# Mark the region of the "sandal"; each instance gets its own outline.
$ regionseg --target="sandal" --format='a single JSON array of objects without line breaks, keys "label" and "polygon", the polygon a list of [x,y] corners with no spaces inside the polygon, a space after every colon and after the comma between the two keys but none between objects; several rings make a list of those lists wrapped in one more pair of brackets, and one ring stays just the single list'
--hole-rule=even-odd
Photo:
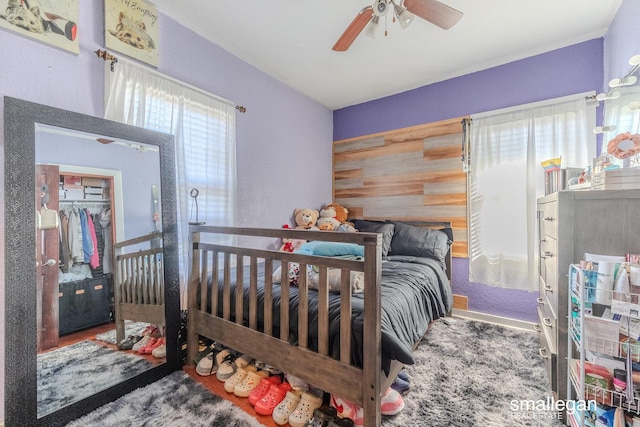
[{"label": "sandal", "polygon": [[269,389],[269,390],[261,399],[256,402],[255,407],[256,413],[263,415],[271,415],[276,407],[282,402],[290,391],[292,387],[287,383],[282,383],[280,384],[272,384]]},{"label": "sandal", "polygon": [[249,403],[253,406],[263,397],[266,395],[269,390],[271,385],[277,385],[281,384],[281,379],[279,375],[274,375],[267,378],[263,378],[255,389],[253,389],[248,397]]}]

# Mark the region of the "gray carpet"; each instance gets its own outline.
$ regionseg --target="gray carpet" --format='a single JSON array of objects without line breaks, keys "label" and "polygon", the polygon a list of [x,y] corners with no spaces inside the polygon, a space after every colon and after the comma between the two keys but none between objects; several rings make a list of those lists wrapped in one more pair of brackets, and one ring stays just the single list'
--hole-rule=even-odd
[{"label": "gray carpet", "polygon": [[[544,401],[551,394],[542,361],[538,354],[537,333],[506,328],[485,323],[459,319],[449,326],[440,321],[436,322],[415,352],[416,364],[405,369],[411,377],[412,389],[405,398],[405,410],[395,417],[383,417],[383,427],[417,426],[432,427],[462,427],[561,426],[552,413],[512,411],[510,404],[512,400]],[[183,372],[176,373],[143,389],[137,390],[71,424],[75,426],[155,425],[160,426],[261,426],[256,420],[223,399],[213,395]]]},{"label": "gray carpet", "polygon": [[155,426],[162,427],[264,427],[257,420],[228,401],[212,394],[203,386],[195,381],[182,371],[176,371],[170,375],[148,386],[135,390],[115,401],[100,408],[81,418],[70,423],[66,427],[86,427],[90,426],[111,427]]},{"label": "gray carpet", "polygon": [[[150,362],[139,356],[118,351],[90,341],[83,341],[72,345],[37,355],[37,376],[38,416],[46,415],[52,411],[120,382],[152,367]],[[110,369],[103,369],[106,365]]]},{"label": "gray carpet", "polygon": [[448,326],[441,321],[435,322],[426,336],[415,351],[416,364],[405,368],[411,379],[411,390],[405,397],[405,408],[400,415],[383,419],[383,427],[418,426],[441,427],[496,426],[562,426],[561,422],[554,419],[555,413],[540,411],[529,412],[512,410],[511,401],[545,401],[551,394],[542,359],[538,353],[538,333],[513,329],[475,321],[456,319],[457,321]]},{"label": "gray carpet", "polygon": [[[128,337],[130,335],[141,335],[142,333],[149,324],[145,322],[139,322],[125,321],[125,337]],[[115,327],[114,329],[100,334],[96,334],[96,339],[107,343],[116,344],[116,332]]]}]

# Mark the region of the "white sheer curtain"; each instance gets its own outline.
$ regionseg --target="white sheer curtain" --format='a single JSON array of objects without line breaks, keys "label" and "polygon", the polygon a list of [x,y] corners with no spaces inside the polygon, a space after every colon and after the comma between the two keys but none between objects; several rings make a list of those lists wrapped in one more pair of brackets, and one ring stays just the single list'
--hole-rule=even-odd
[{"label": "white sheer curtain", "polygon": [[235,109],[232,103],[150,70],[120,60],[109,75],[106,92],[105,118],[174,135],[176,146],[178,232],[181,284],[186,284],[190,253],[188,249],[188,222],[196,220],[190,193],[192,188],[198,188],[199,220],[211,225],[235,225],[237,205],[236,182]]},{"label": "white sheer curtain", "polygon": [[547,159],[562,156],[562,167],[585,167],[590,165],[595,153],[595,137],[592,130],[595,125],[595,104],[588,105],[586,97],[582,95],[496,112],[473,116],[470,135],[471,167],[469,174],[469,192],[470,196],[469,213],[469,281],[507,288],[522,289],[532,291],[537,287],[537,218],[536,199],[544,194],[544,173],[541,162]]}]

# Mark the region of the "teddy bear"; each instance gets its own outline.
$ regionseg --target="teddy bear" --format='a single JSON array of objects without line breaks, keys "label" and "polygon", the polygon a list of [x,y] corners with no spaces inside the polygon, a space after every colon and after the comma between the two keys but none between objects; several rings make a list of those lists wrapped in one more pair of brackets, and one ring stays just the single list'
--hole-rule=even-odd
[{"label": "teddy bear", "polygon": [[[343,206],[336,203],[332,203],[325,206],[323,210],[329,211],[333,211],[333,217],[341,224],[347,222],[349,210]],[[328,217],[328,212],[327,215]]]},{"label": "teddy bear", "polygon": [[316,223],[320,213],[316,210],[305,208],[298,208],[294,210],[294,216],[296,225],[296,229],[318,230]]},{"label": "teddy bear", "polygon": [[334,203],[332,203],[325,206],[320,212],[320,217],[317,221],[317,225],[321,230],[338,231],[353,232],[357,231],[353,226],[353,224],[347,221],[348,215],[348,209],[341,205]]},{"label": "teddy bear", "polygon": [[333,215],[333,211],[324,209],[320,211],[320,217],[317,221],[317,226],[320,230],[327,231],[336,231],[340,227],[340,223]]}]

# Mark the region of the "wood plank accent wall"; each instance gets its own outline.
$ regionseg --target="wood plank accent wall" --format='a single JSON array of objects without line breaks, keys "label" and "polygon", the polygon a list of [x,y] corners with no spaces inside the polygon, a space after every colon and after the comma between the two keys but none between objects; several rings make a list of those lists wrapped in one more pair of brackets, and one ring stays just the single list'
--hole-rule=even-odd
[{"label": "wood plank accent wall", "polygon": [[349,209],[351,218],[383,219],[392,217],[414,220],[451,221],[454,231],[453,257],[467,257],[467,178],[462,169],[461,150],[463,135],[462,117],[448,120],[333,142],[333,200]]}]

